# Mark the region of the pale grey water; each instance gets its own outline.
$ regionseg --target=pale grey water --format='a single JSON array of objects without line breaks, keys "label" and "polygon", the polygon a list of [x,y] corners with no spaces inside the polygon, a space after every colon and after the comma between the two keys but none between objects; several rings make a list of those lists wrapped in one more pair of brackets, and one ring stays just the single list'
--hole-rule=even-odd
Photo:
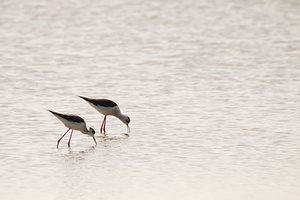
[{"label": "pale grey water", "polygon": [[[119,0],[103,1],[51,1],[0,1],[0,117],[0,199],[7,199],[214,199],[238,200],[243,199],[272,199],[298,200],[300,196],[300,42],[300,3],[296,0],[236,1],[232,0],[216,1],[193,1],[189,0],[167,1],[123,1]],[[107,122],[108,138],[100,137],[99,130],[102,116],[76,95],[98,98],[109,98],[118,102],[122,111],[132,117],[130,138],[125,138],[126,126],[116,119],[108,116]],[[68,136],[60,143],[60,149],[56,150],[56,142],[67,129],[54,117],[45,110],[50,109],[60,112],[78,114],[97,130],[97,147],[92,139],[78,132],[74,132],[70,151],[67,147]]]}]

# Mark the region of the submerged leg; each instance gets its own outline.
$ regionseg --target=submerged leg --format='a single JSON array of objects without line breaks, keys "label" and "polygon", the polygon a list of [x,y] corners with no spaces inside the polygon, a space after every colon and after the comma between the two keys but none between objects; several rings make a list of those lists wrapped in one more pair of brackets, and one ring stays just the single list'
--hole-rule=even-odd
[{"label": "submerged leg", "polygon": [[70,149],[70,143],[73,132],[73,129],[72,129],[70,137],[68,142],[68,146]]},{"label": "submerged leg", "polygon": [[[66,134],[62,134],[64,135],[58,140],[57,144],[57,148],[58,148],[60,140],[65,136],[70,129],[70,128],[64,133]],[[72,131],[73,131],[73,130],[72,129]]]}]

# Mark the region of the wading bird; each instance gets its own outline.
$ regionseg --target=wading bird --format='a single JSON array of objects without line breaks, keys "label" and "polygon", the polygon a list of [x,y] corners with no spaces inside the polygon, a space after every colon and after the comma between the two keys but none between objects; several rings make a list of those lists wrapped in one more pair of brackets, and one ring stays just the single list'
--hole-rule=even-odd
[{"label": "wading bird", "polygon": [[106,132],[105,127],[106,125],[106,117],[107,115],[111,115],[116,117],[122,121],[126,126],[127,124],[127,132],[130,132],[130,129],[128,124],[130,123],[130,118],[126,115],[121,113],[119,106],[114,102],[110,100],[106,99],[95,99],[79,96],[81,98],[85,100],[86,101],[99,112],[104,115],[104,117],[100,130],[100,132],[101,134],[103,129],[104,136]]},{"label": "wading bird", "polygon": [[72,129],[70,137],[68,142],[68,146],[70,149],[70,143],[73,132],[73,130],[78,130],[82,132],[82,133],[93,137],[95,143],[97,144],[97,143],[94,136],[95,132],[93,128],[89,128],[89,130],[87,129],[85,121],[80,117],[76,115],[68,114],[63,114],[48,110],[50,112],[62,122],[68,129],[57,142],[57,148],[58,148],[60,140],[67,134],[70,129]]}]

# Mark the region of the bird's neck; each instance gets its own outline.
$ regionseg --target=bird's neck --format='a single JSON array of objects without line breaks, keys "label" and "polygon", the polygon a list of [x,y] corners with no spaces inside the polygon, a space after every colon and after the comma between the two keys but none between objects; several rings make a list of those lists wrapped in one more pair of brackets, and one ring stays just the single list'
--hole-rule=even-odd
[{"label": "bird's neck", "polygon": [[89,131],[86,126],[84,126],[82,132],[82,133],[87,134],[89,134]]},{"label": "bird's neck", "polygon": [[119,118],[124,124],[126,120],[126,115],[123,115],[120,111],[117,116],[117,118]]}]

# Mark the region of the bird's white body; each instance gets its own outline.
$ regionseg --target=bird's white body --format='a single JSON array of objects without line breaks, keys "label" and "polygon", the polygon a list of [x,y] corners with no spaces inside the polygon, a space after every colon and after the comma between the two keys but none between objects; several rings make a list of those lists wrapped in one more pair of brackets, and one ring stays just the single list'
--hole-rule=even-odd
[{"label": "bird's white body", "polygon": [[120,110],[118,106],[110,107],[105,107],[97,105],[91,104],[93,103],[88,102],[91,106],[95,108],[98,112],[104,115],[110,115],[114,116],[118,118],[121,116],[119,115],[122,115]]},{"label": "bird's white body", "polygon": [[77,130],[83,133],[84,134],[88,134],[88,130],[86,126],[86,123],[84,122],[75,122],[67,120],[57,115],[53,115],[55,116],[68,128],[75,130]]}]

